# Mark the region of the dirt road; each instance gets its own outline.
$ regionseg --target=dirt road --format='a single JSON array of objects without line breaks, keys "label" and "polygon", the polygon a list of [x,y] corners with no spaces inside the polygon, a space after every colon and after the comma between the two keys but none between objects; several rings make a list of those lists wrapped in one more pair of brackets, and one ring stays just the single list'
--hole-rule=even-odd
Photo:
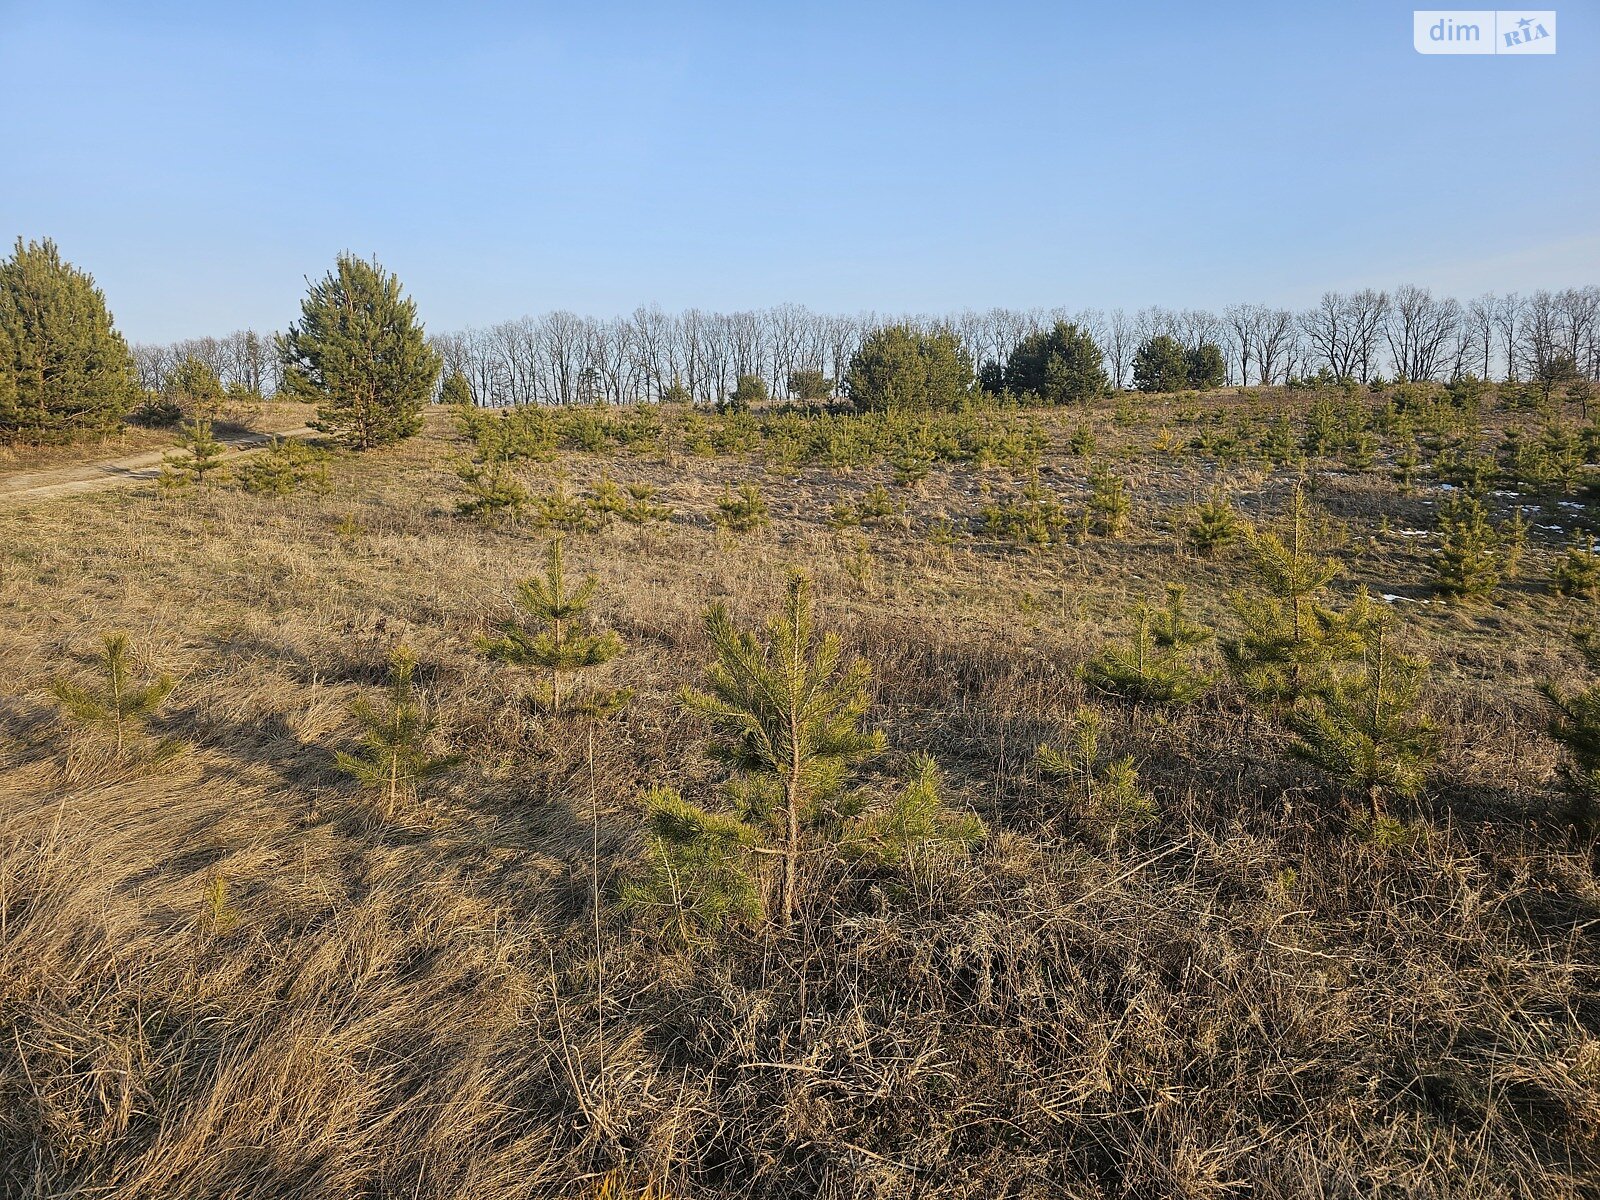
[{"label": "dirt road", "polygon": [[[11,507],[28,502],[108,489],[154,479],[159,475],[164,455],[170,451],[154,450],[116,459],[51,468],[12,475],[0,475],[0,507]],[[303,437],[313,432],[308,426],[291,429],[218,438],[230,459],[259,448],[279,437]]]}]

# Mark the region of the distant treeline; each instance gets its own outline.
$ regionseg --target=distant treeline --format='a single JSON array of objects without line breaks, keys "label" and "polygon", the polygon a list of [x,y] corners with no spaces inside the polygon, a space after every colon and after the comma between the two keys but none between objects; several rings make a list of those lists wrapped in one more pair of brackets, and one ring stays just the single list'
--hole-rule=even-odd
[{"label": "distant treeline", "polygon": [[[1600,286],[1479,297],[1465,303],[1410,285],[1386,291],[1329,292],[1312,308],[1299,310],[1243,303],[1218,311],[1150,307],[1136,311],[998,308],[947,315],[822,314],[794,305],[731,313],[641,307],[628,316],[600,319],[559,311],[431,337],[444,362],[444,378],[460,373],[478,405],[616,403],[681,397],[709,403],[729,396],[742,376],[759,376],[775,398],[806,398],[817,373],[841,391],[850,363],[868,333],[892,324],[955,335],[977,379],[1002,380],[1005,365],[1023,341],[1064,321],[1091,335],[1113,388],[1136,386],[1135,367],[1140,348],[1164,336],[1191,351],[1213,345],[1220,354],[1225,383],[1281,384],[1322,374],[1368,382],[1376,378],[1445,381],[1470,374],[1485,379],[1527,380],[1562,371],[1600,379]],[[226,337],[133,347],[142,384],[160,390],[169,372],[188,356],[206,363],[223,382],[268,395],[279,383],[271,336],[244,331]]]}]

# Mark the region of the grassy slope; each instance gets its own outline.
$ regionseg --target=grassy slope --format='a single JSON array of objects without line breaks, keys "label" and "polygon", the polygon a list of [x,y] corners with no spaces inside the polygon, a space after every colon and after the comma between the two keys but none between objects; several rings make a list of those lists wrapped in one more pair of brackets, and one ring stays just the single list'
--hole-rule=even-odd
[{"label": "grassy slope", "polygon": [[[1244,563],[1193,558],[1172,527],[1179,506],[1214,477],[1207,463],[1148,451],[1155,426],[1116,427],[1104,411],[1093,418],[1134,488],[1128,537],[1035,556],[968,539],[948,559],[904,531],[870,532],[870,559],[823,523],[834,498],[888,478],[888,469],[766,476],[754,460],[567,455],[529,475],[655,480],[680,516],[662,532],[616,529],[574,541],[570,557],[602,577],[600,612],[631,644],[613,674],[639,697],[588,753],[582,735],[528,725],[511,702],[519,682],[471,649],[539,558],[540,537],[454,518],[456,444],[441,417],[412,445],[336,464],[331,492],[272,501],[221,490],[189,501],[134,490],[2,513],[0,816],[0,1179],[9,1193],[45,1196],[94,1187],[122,1196],[570,1196],[619,1165],[682,1196],[1411,1196],[1596,1195],[1600,1022],[1593,869],[1551,830],[1557,753],[1543,735],[1535,682],[1577,674],[1563,637],[1575,609],[1525,584],[1474,610],[1397,602],[1437,674],[1429,702],[1445,733],[1421,848],[1382,849],[1353,838],[1326,782],[1284,759],[1275,733],[1224,696],[1172,717],[1106,706],[1110,749],[1135,755],[1163,808],[1154,827],[1116,836],[1076,820],[1028,779],[1027,761],[1086,697],[1072,671],[1169,577],[1186,581],[1199,614],[1219,620]],[[898,752],[929,749],[995,833],[985,853],[928,892],[821,868],[796,936],[736,935],[716,952],[675,956],[608,914],[595,958],[590,847],[597,820],[602,888],[636,852],[638,792],[660,780],[709,796],[717,777],[672,697],[705,661],[698,614],[716,597],[751,619],[775,601],[784,563],[814,571],[826,621],[876,665],[877,719]],[[380,828],[329,769],[353,696],[381,680],[385,650],[402,635],[469,762],[406,824]],[[196,750],[158,775],[118,770],[62,729],[43,689],[102,629],[120,628],[182,679],[167,720]],[[1422,599],[1423,539],[1375,538],[1376,517],[1426,528],[1426,508],[1375,473],[1330,477],[1319,498],[1352,524],[1351,581]],[[757,476],[773,505],[775,528],[735,544],[718,538],[704,517],[724,485]],[[937,512],[968,517],[1006,474],[939,468],[910,500],[915,529]],[[1071,496],[1083,479],[1064,442],[1076,415],[1056,428],[1044,478]],[[1244,508],[1275,507],[1286,477],[1237,472]],[[205,891],[220,875],[236,918],[219,932]],[[1552,553],[1536,529],[1526,573],[1542,579]]]}]

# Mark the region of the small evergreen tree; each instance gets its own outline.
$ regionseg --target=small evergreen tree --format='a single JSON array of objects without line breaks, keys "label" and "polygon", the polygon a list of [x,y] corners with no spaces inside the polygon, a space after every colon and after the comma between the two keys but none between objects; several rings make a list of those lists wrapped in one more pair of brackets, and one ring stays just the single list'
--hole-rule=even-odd
[{"label": "small evergreen tree", "polygon": [[441,366],[440,356],[427,344],[414,301],[402,294],[400,280],[377,264],[341,253],[334,270],[312,286],[301,307],[303,317],[276,341],[283,368],[282,392],[288,397],[318,404],[315,427],[358,449],[378,447],[413,435],[421,430],[423,409],[433,394]]},{"label": "small evergreen tree", "polygon": [[184,415],[192,420],[212,421],[219,415],[224,399],[224,389],[216,373],[204,362],[190,354],[175,366],[169,374],[162,388],[163,396]]},{"label": "small evergreen tree", "polygon": [[64,262],[54,242],[25,243],[18,237],[11,257],[0,262],[0,423],[0,439],[58,442],[117,429],[140,395],[133,358],[121,334],[115,330],[104,296],[89,275]]},{"label": "small evergreen tree", "polygon": [[1327,681],[1313,692],[1300,698],[1287,720],[1294,737],[1290,752],[1365,793],[1374,824],[1383,816],[1383,798],[1388,792],[1409,798],[1419,792],[1434,754],[1435,734],[1433,723],[1419,711],[1427,669],[1424,661],[1395,652],[1387,641],[1387,619],[1374,620],[1360,670]]},{"label": "small evergreen tree", "polygon": [[249,493],[273,496],[285,496],[305,488],[324,489],[328,484],[326,453],[295,438],[274,438],[268,447],[260,452],[246,456],[237,470],[240,485]]},{"label": "small evergreen tree", "polygon": [[711,516],[712,522],[720,528],[732,533],[741,534],[753,532],[770,524],[768,508],[756,484],[747,482],[741,486],[737,494],[725,490]]},{"label": "small evergreen tree", "polygon": [[184,489],[191,486],[203,487],[208,477],[222,473],[223,468],[223,446],[214,434],[212,422],[208,417],[196,417],[183,423],[178,433],[176,450],[164,456],[159,482],[164,487],[171,489]]},{"label": "small evergreen tree", "polygon": [[[174,678],[165,673],[142,683],[134,681],[127,637],[121,633],[103,634],[100,664],[103,682],[96,687],[85,687],[60,678],[52,682],[51,691],[64,710],[80,723],[108,730],[114,738],[117,759],[125,758],[131,741],[143,738],[146,725],[170,696],[176,685]],[[157,745],[156,757],[167,757],[178,748],[179,742],[169,739]]]},{"label": "small evergreen tree", "polygon": [[336,753],[335,765],[365,790],[381,795],[385,819],[393,819],[403,802],[416,797],[419,787],[459,763],[459,756],[431,756],[427,748],[438,728],[438,717],[427,709],[414,684],[416,659],[404,646],[395,648],[390,659],[391,677],[387,705],[380,710],[362,696],[351,705],[351,713],[362,728],[357,750]]},{"label": "small evergreen tree", "polygon": [[440,404],[460,408],[470,408],[474,404],[471,386],[466,376],[459,371],[453,371],[444,378],[440,388]]},{"label": "small evergreen tree", "polygon": [[830,821],[852,765],[883,751],[883,734],[863,728],[871,669],[863,660],[844,666],[838,637],[815,634],[810,582],[797,572],[789,577],[783,613],[768,621],[766,642],[736,628],[726,608],[717,604],[707,613],[706,626],[715,655],[706,675],[706,690],[684,689],[683,704],[710,725],[713,755],[733,767],[741,785],[736,793],[747,821],[765,828],[774,841],[782,868],[776,908],[779,921],[787,925],[799,910],[799,869],[807,831],[814,823]]},{"label": "small evergreen tree", "polygon": [[1364,635],[1376,611],[1363,591],[1344,612],[1323,603],[1319,597],[1339,572],[1337,560],[1319,554],[1313,545],[1313,515],[1301,489],[1296,487],[1280,531],[1246,528],[1245,537],[1263,594],[1236,593],[1231,600],[1241,631],[1220,643],[1225,663],[1235,680],[1253,700],[1285,705],[1321,682],[1333,670],[1359,656],[1365,647]]},{"label": "small evergreen tree", "polygon": [[1238,537],[1240,524],[1237,512],[1225,494],[1218,490],[1207,499],[1198,502],[1191,511],[1186,533],[1187,540],[1201,555],[1212,556],[1221,548],[1234,542]]},{"label": "small evergreen tree", "polygon": [[534,628],[512,621],[501,623],[499,638],[479,638],[478,647],[492,658],[522,668],[544,671],[549,679],[536,685],[530,696],[536,707],[552,716],[605,716],[619,711],[632,697],[631,689],[606,690],[568,686],[566,676],[589,672],[614,660],[624,649],[621,639],[612,631],[592,632],[586,616],[598,587],[598,578],[589,574],[576,588],[569,590],[564,567],[562,540],[556,537],[548,546],[545,575],[531,577],[517,585],[518,607],[537,624]]},{"label": "small evergreen tree", "polygon": [[[1580,836],[1591,837],[1600,831],[1600,683],[1593,683],[1574,692],[1567,692],[1547,681],[1540,689],[1548,704],[1550,736],[1565,748],[1568,758],[1564,774],[1569,801],[1566,818]],[[1600,647],[1592,633],[1578,635],[1577,643],[1592,671],[1600,665]]]},{"label": "small evergreen tree", "polygon": [[1203,342],[1184,351],[1186,387],[1195,390],[1210,390],[1223,386],[1227,378],[1226,360],[1219,346],[1210,342]]},{"label": "small evergreen tree", "polygon": [[1438,538],[1432,556],[1434,590],[1453,598],[1468,600],[1487,595],[1514,569],[1520,550],[1518,533],[1494,526],[1489,520],[1487,510],[1481,501],[1469,495],[1455,497],[1439,509],[1436,528]]},{"label": "small evergreen tree", "polygon": [[1596,551],[1595,539],[1588,535],[1582,535],[1574,540],[1554,566],[1552,579],[1553,587],[1558,594],[1589,601],[1600,599],[1600,554]]},{"label": "small evergreen tree", "polygon": [[1091,469],[1089,479],[1091,492],[1087,508],[1089,517],[1095,532],[1107,537],[1119,537],[1125,532],[1131,507],[1125,479],[1097,464]]},{"label": "small evergreen tree", "polygon": [[1033,395],[1054,404],[1082,401],[1104,393],[1110,385],[1103,367],[1102,352],[1089,332],[1069,322],[1057,322],[1051,329],[1038,331],[1023,338],[1011,353],[1003,372],[1003,388],[1019,395]]},{"label": "small evergreen tree", "polygon": [[1141,825],[1153,819],[1156,812],[1155,800],[1141,787],[1134,759],[1130,755],[1107,761],[1100,751],[1101,716],[1093,708],[1080,707],[1073,716],[1066,751],[1042,744],[1036,752],[1035,769],[1040,777],[1061,790],[1069,802],[1091,818],[1109,821],[1113,827],[1124,824]]},{"label": "small evergreen tree", "polygon": [[1068,516],[1055,492],[1041,481],[1035,472],[1018,494],[984,506],[980,512],[985,532],[998,538],[1019,544],[1031,550],[1051,546],[1060,541],[1069,525]]},{"label": "small evergreen tree", "polygon": [[457,502],[456,511],[461,515],[473,517],[489,525],[520,517],[534,500],[527,489],[512,473],[503,461],[464,462],[457,465],[457,474],[468,490],[468,497]]},{"label": "small evergreen tree", "polygon": [[1135,703],[1178,705],[1191,703],[1203,696],[1215,682],[1215,678],[1197,668],[1191,652],[1211,638],[1212,632],[1189,621],[1184,611],[1184,589],[1178,584],[1167,584],[1165,605],[1157,610],[1141,603],[1135,610],[1135,630],[1127,646],[1111,646],[1085,664],[1082,677],[1090,687]]},{"label": "small evergreen tree", "polygon": [[930,755],[916,755],[906,784],[886,805],[870,810],[850,820],[840,843],[845,856],[880,867],[906,870],[914,876],[949,860],[964,857],[988,835],[982,820],[970,812],[950,808],[942,799],[942,782],[937,763]]},{"label": "small evergreen tree", "polygon": [[761,892],[753,859],[758,841],[757,831],[734,815],[713,813],[685,801],[675,789],[654,787],[644,798],[647,845],[642,866],[621,889],[621,905],[631,912],[665,916],[679,944],[691,944],[735,921],[755,922],[764,915]]},{"label": "small evergreen tree", "polygon": [[787,381],[788,390],[791,397],[805,401],[815,401],[829,399],[833,393],[833,382],[823,371],[815,369],[802,369],[791,372]]},{"label": "small evergreen tree", "polygon": [[757,374],[746,373],[739,376],[734,389],[718,406],[719,410],[725,412],[749,412],[752,408],[766,404],[770,398],[769,390],[765,378]]},{"label": "small evergreen tree", "polygon": [[870,332],[852,357],[845,378],[846,391],[858,409],[879,411],[954,408],[970,393],[974,380],[972,360],[953,332],[945,331],[925,333],[903,325],[891,325]]}]

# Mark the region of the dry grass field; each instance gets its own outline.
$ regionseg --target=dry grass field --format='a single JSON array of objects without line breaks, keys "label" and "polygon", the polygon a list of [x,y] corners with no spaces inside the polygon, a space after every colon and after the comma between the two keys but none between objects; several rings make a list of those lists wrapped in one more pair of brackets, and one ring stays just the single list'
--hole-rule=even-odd
[{"label": "dry grass field", "polygon": [[[1250,563],[1238,544],[1203,557],[1184,538],[1188,507],[1221,482],[1250,520],[1281,513],[1300,474],[1196,437],[1307,410],[1308,396],[1226,394],[1004,414],[1042,436],[1037,478],[1073,514],[1087,493],[1080,425],[1132,498],[1126,531],[1027,550],[991,533],[978,513],[1028,484],[1031,464],[940,463],[903,488],[889,462],[844,469],[775,460],[758,448],[700,454],[682,438],[513,464],[525,486],[652,483],[671,520],[566,535],[568,563],[599,578],[594,614],[627,643],[606,677],[635,691],[620,716],[589,723],[533,717],[517,699],[528,680],[478,651],[552,536],[529,520],[488,523],[458,514],[467,443],[446,411],[400,448],[334,458],[326,487],[274,498],[223,485],[172,495],[149,484],[0,510],[0,1194],[23,1198],[714,1197],[1600,1197],[1600,895],[1590,848],[1571,837],[1540,684],[1587,678],[1569,635],[1589,607],[1547,585],[1585,501],[1492,496],[1497,514],[1530,505],[1520,573],[1477,605],[1437,602],[1427,586],[1436,482],[1397,489],[1388,444],[1363,468],[1317,459],[1309,488],[1345,570],[1333,594],[1368,586],[1399,619],[1396,636],[1433,665],[1422,703],[1439,728],[1438,757],[1418,799],[1392,801],[1389,833],[1361,824],[1362,799],[1285,753],[1285,733],[1239,697],[1210,646],[1197,659],[1219,682],[1191,706],[1134,706],[1087,691],[1078,669],[1130,629],[1130,607],[1183,582],[1193,617],[1226,633]],[[809,862],[796,924],[739,926],[685,948],[611,901],[642,853],[641,795],[659,783],[711,804],[724,777],[677,692],[700,681],[710,653],[701,617],[715,600],[752,625],[779,604],[789,566],[814,578],[819,621],[873,666],[871,718],[891,747],[865,778],[882,790],[917,751],[939,759],[950,803],[981,815],[989,837],[971,857],[909,880],[821,855]],[[457,765],[389,821],[334,766],[354,738],[351,701],[380,693],[391,648],[404,642]],[[125,631],[142,669],[178,680],[152,728],[189,748],[162,766],[121,759],[63,717],[50,682],[91,679],[98,637]],[[1157,816],[1135,826],[1087,815],[1044,784],[1031,764],[1085,703],[1100,710],[1106,751],[1133,758]],[[719,498],[750,481],[767,500],[771,527],[737,536],[711,523]],[[833,528],[834,506],[883,484],[898,510],[857,528]],[[1483,446],[1542,417],[1485,409]]]}]

